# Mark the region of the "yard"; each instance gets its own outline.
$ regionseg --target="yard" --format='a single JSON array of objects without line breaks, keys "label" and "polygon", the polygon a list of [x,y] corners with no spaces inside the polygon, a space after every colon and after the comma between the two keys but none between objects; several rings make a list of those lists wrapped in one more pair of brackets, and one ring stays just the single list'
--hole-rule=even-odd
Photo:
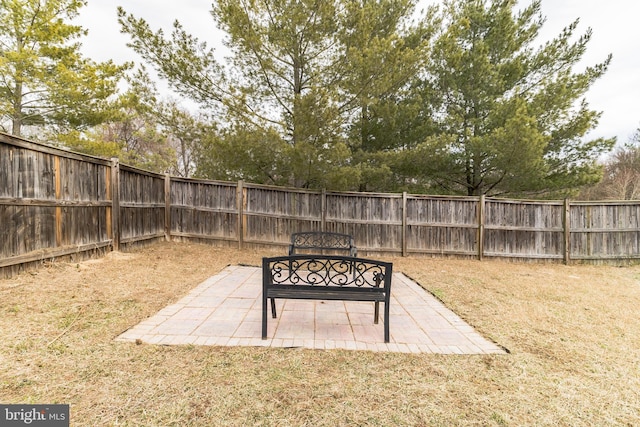
[{"label": "yard", "polygon": [[264,253],[215,248],[194,244],[162,243],[131,253],[109,253],[105,258],[76,263],[52,261],[31,272],[0,281],[0,403],[70,403],[72,426],[111,426],[344,425],[413,426],[496,425],[630,426],[640,424],[640,266],[626,267],[535,264],[427,258],[393,258],[394,268],[413,278],[484,335],[509,350],[510,354],[476,356],[390,353],[237,347],[161,346],[113,341],[116,336],[174,301],[229,264],[258,265]]}]

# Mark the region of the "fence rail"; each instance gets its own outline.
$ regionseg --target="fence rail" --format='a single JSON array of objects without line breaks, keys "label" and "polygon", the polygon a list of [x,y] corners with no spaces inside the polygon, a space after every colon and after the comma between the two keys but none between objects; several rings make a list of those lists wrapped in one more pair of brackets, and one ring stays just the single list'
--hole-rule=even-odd
[{"label": "fence rail", "polygon": [[160,240],[193,241],[238,247],[287,247],[291,233],[308,229],[353,234],[360,254],[420,255],[518,259],[558,262],[619,262],[640,259],[640,201],[599,202],[510,200],[485,197],[454,197],[400,194],[313,191],[253,184],[189,179],[156,174],[119,164],[117,159],[107,160],[56,149],[0,133],[0,276],[8,276],[45,260],[66,256],[83,257]]}]

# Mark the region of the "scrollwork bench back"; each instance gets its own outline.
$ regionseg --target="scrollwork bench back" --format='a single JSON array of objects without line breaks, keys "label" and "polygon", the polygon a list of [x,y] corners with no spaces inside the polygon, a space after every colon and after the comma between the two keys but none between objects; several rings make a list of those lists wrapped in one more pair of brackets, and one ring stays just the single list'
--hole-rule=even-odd
[{"label": "scrollwork bench back", "polygon": [[357,257],[357,249],[353,237],[348,234],[314,231],[294,233],[291,236],[291,242],[289,246],[289,255],[295,254],[300,250],[322,251],[326,250],[334,252],[340,252],[353,257]]},{"label": "scrollwork bench back", "polygon": [[389,308],[393,263],[354,257],[334,255],[315,255],[297,254],[295,255],[263,258],[262,266],[263,284],[262,307],[262,338],[267,339],[267,322],[268,300],[271,299],[272,318],[277,316],[274,299],[278,298],[285,299],[332,300],[355,301],[374,301],[374,323],[378,323],[380,301],[384,303],[384,341],[389,343]]}]

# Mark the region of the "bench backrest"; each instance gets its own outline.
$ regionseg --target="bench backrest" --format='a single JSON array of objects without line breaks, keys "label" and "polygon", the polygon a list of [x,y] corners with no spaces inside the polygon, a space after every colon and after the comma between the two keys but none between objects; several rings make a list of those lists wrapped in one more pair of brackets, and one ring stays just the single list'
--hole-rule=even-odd
[{"label": "bench backrest", "polygon": [[357,249],[352,236],[347,234],[328,232],[311,231],[309,232],[292,233],[291,238],[291,242],[289,248],[289,255],[295,254],[297,250],[301,249],[306,250],[324,250],[341,251],[353,257],[357,256]]},{"label": "bench backrest", "polygon": [[263,258],[263,284],[264,288],[283,286],[291,286],[323,288],[360,289],[378,290],[388,295],[390,291],[392,275],[392,263],[361,258],[335,255],[318,255],[299,254],[295,255]]}]

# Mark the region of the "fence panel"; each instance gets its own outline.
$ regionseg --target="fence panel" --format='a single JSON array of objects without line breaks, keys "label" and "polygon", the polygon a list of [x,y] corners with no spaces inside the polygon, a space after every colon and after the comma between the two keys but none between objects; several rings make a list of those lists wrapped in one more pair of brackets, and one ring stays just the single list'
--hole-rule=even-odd
[{"label": "fence panel", "polygon": [[170,185],[171,211],[170,215],[171,226],[170,231],[171,237],[177,240],[188,239],[201,239],[207,241],[238,241],[238,216],[237,183],[204,181],[186,179],[172,178]]},{"label": "fence panel", "polygon": [[55,156],[49,153],[38,152],[25,147],[4,144],[0,144],[0,199],[4,201],[0,206],[0,259],[18,256],[42,249],[56,246],[56,199],[54,170]]},{"label": "fence panel", "polygon": [[120,169],[119,202],[120,212],[120,242],[125,244],[147,240],[164,238],[165,228],[165,204],[164,176],[142,171],[121,165]]},{"label": "fence panel", "polygon": [[359,253],[375,252],[396,253],[401,252],[402,244],[403,200],[401,195],[392,194],[356,193],[326,193],[325,231],[351,234],[354,238]]},{"label": "fence panel", "polygon": [[477,256],[478,214],[478,198],[450,198],[427,196],[411,196],[407,197],[406,244],[407,253],[444,254],[470,256]]},{"label": "fence panel", "polygon": [[249,243],[284,246],[289,243],[290,235],[295,232],[309,230],[320,230],[322,226],[322,193],[311,191],[256,185],[245,185],[244,190],[243,214],[244,228],[244,242]]},{"label": "fence panel", "polygon": [[10,275],[27,265],[47,259],[88,252],[111,245],[110,218],[111,202],[107,195],[108,182],[110,174],[110,162],[36,144],[0,133],[0,267],[2,275]]},{"label": "fence panel", "polygon": [[630,259],[640,259],[640,204],[636,202],[601,202],[595,203],[573,202],[570,209],[571,233],[571,250],[570,257],[574,260]]},{"label": "fence panel", "polygon": [[562,259],[564,252],[564,227],[563,223],[564,205],[560,202],[534,202],[487,199],[485,205],[484,230],[484,256],[541,259]]},{"label": "fence panel", "polygon": [[73,159],[61,157],[57,159],[59,163],[59,186],[57,199],[62,202],[62,207],[57,207],[57,220],[61,230],[58,242],[60,246],[75,245],[87,245],[97,242],[104,242],[109,240],[110,225],[107,220],[108,211],[111,202],[107,197],[107,181],[110,174],[110,166],[103,164],[95,164],[82,159]]}]

